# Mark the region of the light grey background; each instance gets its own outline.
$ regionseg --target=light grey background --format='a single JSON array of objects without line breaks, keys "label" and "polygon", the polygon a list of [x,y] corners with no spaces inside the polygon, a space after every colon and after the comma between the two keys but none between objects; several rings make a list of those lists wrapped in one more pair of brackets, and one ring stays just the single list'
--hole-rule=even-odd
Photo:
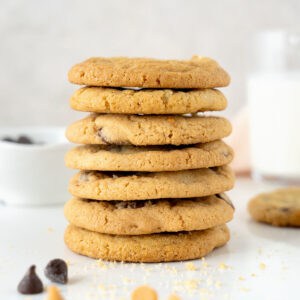
[{"label": "light grey background", "polygon": [[232,85],[225,92],[229,99],[230,105],[226,115],[231,116],[245,103],[245,82],[247,55],[251,37],[257,30],[285,28],[295,30],[300,29],[300,0],[244,0],[152,0],[115,0],[105,1],[89,0],[69,1],[53,0],[49,1],[33,0],[0,0],[0,125],[65,125],[82,115],[70,110],[68,106],[68,99],[75,87],[67,82],[66,75],[71,65],[91,56],[116,56],[121,55],[166,58],[188,58],[194,54],[210,56],[218,60],[232,75]]}]

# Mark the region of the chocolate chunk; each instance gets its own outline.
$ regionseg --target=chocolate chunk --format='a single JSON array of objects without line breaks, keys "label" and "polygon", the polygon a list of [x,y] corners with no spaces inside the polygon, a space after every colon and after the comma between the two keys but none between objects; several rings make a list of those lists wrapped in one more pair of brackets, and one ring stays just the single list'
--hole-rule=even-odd
[{"label": "chocolate chunk", "polygon": [[107,150],[111,151],[112,152],[118,153],[123,151],[124,146],[118,145],[110,145],[112,146],[107,146]]},{"label": "chocolate chunk", "polygon": [[124,171],[115,172],[107,171],[102,171],[101,173],[105,174],[107,176],[111,177],[115,179],[121,177],[133,176],[138,174],[138,172]]},{"label": "chocolate chunk", "polygon": [[221,153],[224,157],[228,157],[229,156],[229,152],[227,151],[222,151]]},{"label": "chocolate chunk", "polygon": [[152,204],[151,200],[142,200],[138,201],[116,201],[114,204],[117,209],[130,209],[143,208],[141,207],[152,205]]},{"label": "chocolate chunk", "polygon": [[42,293],[44,289],[41,281],[37,275],[36,276],[35,267],[36,269],[35,265],[32,265],[28,270],[24,277],[23,278],[20,282],[17,288],[19,293],[29,295],[33,294],[37,294]]},{"label": "chocolate chunk", "polygon": [[45,276],[50,280],[53,282],[64,284],[66,284],[68,280],[68,268],[66,262],[61,259],[52,259],[47,265],[44,271]]},{"label": "chocolate chunk", "polygon": [[216,194],[216,198],[217,196],[218,198],[223,200],[228,204],[234,209],[235,209],[235,208],[233,204],[227,195],[223,193],[219,193],[221,194]]},{"label": "chocolate chunk", "polygon": [[103,133],[103,128],[99,128],[98,132],[97,133],[97,134],[105,144],[110,144],[107,139]]},{"label": "chocolate chunk", "polygon": [[283,207],[280,209],[281,211],[286,213],[291,211],[291,209],[287,207]]},{"label": "chocolate chunk", "polygon": [[90,173],[88,172],[81,172],[79,178],[80,180],[84,182],[88,182],[89,180]]}]

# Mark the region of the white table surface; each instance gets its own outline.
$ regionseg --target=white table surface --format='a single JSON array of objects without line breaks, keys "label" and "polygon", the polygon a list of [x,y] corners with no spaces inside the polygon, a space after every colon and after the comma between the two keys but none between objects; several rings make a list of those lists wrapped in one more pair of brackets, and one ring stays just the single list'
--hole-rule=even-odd
[{"label": "white table surface", "polygon": [[150,264],[128,264],[100,262],[74,254],[67,249],[63,242],[63,233],[66,222],[63,217],[62,206],[24,209],[8,207],[0,207],[0,299],[6,300],[15,299],[46,299],[46,293],[35,296],[21,296],[16,291],[16,286],[28,267],[32,264],[36,264],[38,273],[46,286],[50,283],[43,276],[43,269],[49,260],[57,257],[65,259],[69,264],[69,284],[60,287],[66,300],[103,299],[130,299],[130,292],[138,285],[147,284],[155,288],[158,292],[161,299],[166,299],[171,292],[175,292],[184,299],[281,299],[299,299],[300,257],[300,230],[295,228],[277,228],[253,222],[247,213],[246,206],[249,197],[259,192],[274,188],[271,184],[256,183],[248,179],[239,179],[234,190],[229,193],[236,206],[235,219],[229,224],[232,234],[230,242],[224,247],[217,249],[203,260],[191,261],[197,270],[190,270],[186,263]]}]

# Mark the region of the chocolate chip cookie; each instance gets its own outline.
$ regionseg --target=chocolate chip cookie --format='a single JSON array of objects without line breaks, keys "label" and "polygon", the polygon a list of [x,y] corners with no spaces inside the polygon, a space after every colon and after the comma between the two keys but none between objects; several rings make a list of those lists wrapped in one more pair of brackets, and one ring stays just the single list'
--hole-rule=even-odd
[{"label": "chocolate chip cookie", "polygon": [[67,138],[72,142],[80,144],[100,144],[105,145],[109,144],[142,146],[151,145],[175,145],[203,143],[217,140],[229,135],[231,132],[231,124],[227,119],[219,117],[190,116],[192,117],[165,115],[167,116],[145,116],[133,115],[93,114],[85,118],[74,123],[68,127],[66,134]]},{"label": "chocolate chip cookie", "polygon": [[76,174],[71,180],[69,186],[70,193],[75,197],[98,200],[119,200],[123,201],[134,200],[157,199],[162,198],[181,198],[200,197],[219,193],[232,189],[234,182],[234,176],[232,170],[227,166],[220,167],[170,172],[114,172],[82,171]]},{"label": "chocolate chip cookie", "polygon": [[228,164],[233,160],[233,149],[222,141],[218,140],[212,142],[194,145],[176,146],[150,146],[146,147],[109,145],[89,145],[79,146],[70,150],[65,157],[66,166],[74,169],[85,170],[120,171],[144,171],[148,172],[169,171],[173,171],[220,166]]},{"label": "chocolate chip cookie", "polygon": [[290,187],[276,190],[272,192],[259,194],[255,197],[251,199],[248,205],[248,209],[252,217],[256,220],[262,222],[268,223],[275,226],[300,226],[300,187]]},{"label": "chocolate chip cookie", "polygon": [[174,233],[161,233],[145,235],[131,235],[133,236],[103,234],[86,230],[73,225],[69,225],[66,230],[65,235],[65,243],[71,250],[77,253],[94,258],[113,261],[138,262],[162,262],[186,260],[200,258],[208,254],[215,248],[222,246],[229,240],[230,236],[227,226],[223,225],[206,230]]},{"label": "chocolate chip cookie", "polygon": [[70,99],[70,104],[73,109],[81,111],[101,113],[134,114],[181,114],[194,113],[208,111],[216,111],[225,109],[227,105],[227,101],[224,95],[220,91],[213,89],[203,89],[181,90],[161,89],[157,90],[141,89],[137,90],[131,89],[124,89],[96,87],[83,87],[75,92]]},{"label": "chocolate chip cookie", "polygon": [[207,57],[194,56],[189,60],[165,60],[146,58],[112,57],[114,58],[95,57],[91,58],[72,67],[68,74],[69,81],[76,84],[92,86],[113,87],[132,87],[155,88],[210,88],[227,86],[230,82],[230,78],[226,71],[221,68],[217,62]]},{"label": "chocolate chip cookie", "polygon": [[135,235],[148,234],[162,232],[176,232],[183,231],[202,230],[224,224],[230,221],[233,216],[234,208],[228,197],[224,194],[218,194],[201,198],[175,199],[148,200],[140,201],[97,201],[75,198],[67,202],[64,209],[66,219],[73,225],[92,231],[109,234],[126,235]]}]

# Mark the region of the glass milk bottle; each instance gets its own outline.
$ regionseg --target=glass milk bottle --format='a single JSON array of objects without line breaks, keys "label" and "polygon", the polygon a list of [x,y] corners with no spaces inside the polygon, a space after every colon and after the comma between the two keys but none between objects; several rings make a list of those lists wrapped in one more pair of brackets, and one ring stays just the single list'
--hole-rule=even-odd
[{"label": "glass milk bottle", "polygon": [[256,36],[253,46],[253,69],[247,80],[247,93],[250,117],[250,138],[252,166],[252,173],[255,178],[270,180],[276,180],[293,184],[300,184],[300,34],[290,33],[282,31],[269,31],[260,33]]}]

